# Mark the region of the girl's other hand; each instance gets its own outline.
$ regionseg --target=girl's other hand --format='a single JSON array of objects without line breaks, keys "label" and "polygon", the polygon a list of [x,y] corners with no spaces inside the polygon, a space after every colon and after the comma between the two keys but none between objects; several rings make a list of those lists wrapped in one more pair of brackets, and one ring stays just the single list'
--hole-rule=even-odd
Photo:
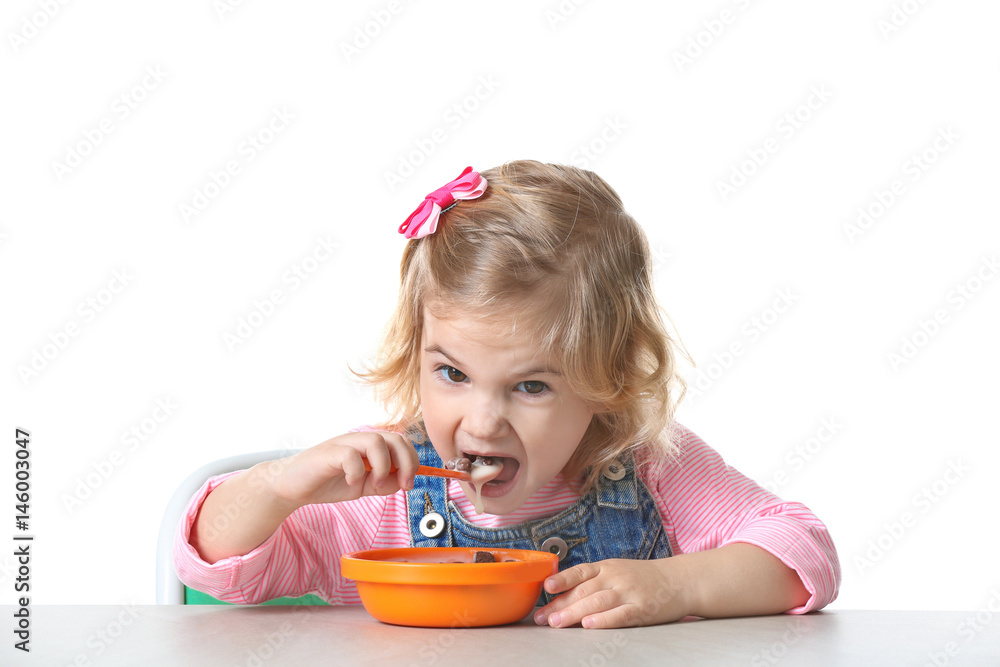
[{"label": "girl's other hand", "polygon": [[[408,440],[396,433],[380,431],[350,433],[335,437],[285,459],[264,464],[263,479],[277,501],[295,508],[308,504],[340,502],[368,495],[389,495],[401,489],[411,489],[419,462],[416,452]],[[368,460],[371,470],[366,470],[364,459]],[[389,472],[393,466],[397,469],[395,473]]]},{"label": "girl's other hand", "polygon": [[648,561],[616,559],[578,565],[551,576],[543,583],[547,592],[560,595],[535,613],[535,622],[560,628],[580,624],[587,628],[606,628],[657,624],[675,621],[690,616],[712,618],[777,614],[806,605],[810,595],[797,572],[766,550],[753,544],[736,542],[717,548]]},{"label": "girl's other hand", "polygon": [[676,621],[689,615],[686,597],[685,572],[680,559],[668,558],[655,560],[613,559],[578,565],[548,577],[544,583],[545,590],[551,594],[562,594],[535,612],[534,619],[537,624],[555,627],[567,627],[579,624],[586,628],[610,628],[651,625]]}]

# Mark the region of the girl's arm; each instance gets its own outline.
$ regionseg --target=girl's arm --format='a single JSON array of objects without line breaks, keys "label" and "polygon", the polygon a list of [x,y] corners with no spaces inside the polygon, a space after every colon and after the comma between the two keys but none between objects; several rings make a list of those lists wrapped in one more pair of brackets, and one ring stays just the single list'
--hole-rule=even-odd
[{"label": "girl's arm", "polygon": [[279,498],[270,488],[272,472],[286,464],[282,461],[271,461],[260,464],[231,477],[213,490],[205,499],[190,532],[189,541],[204,561],[213,564],[227,557],[247,554],[263,543],[298,506]]},{"label": "girl's arm", "polygon": [[[260,464],[228,479],[210,493],[202,505],[191,531],[189,542],[207,563],[211,564],[228,557],[247,554],[265,541],[292,512],[307,504],[340,502],[368,495],[387,495],[404,488],[411,488],[418,463],[415,451],[401,435],[384,432],[357,432],[339,436],[285,459]],[[363,458],[369,460],[371,472],[366,471]],[[389,468],[394,465],[399,472],[390,476]]]},{"label": "girl's arm", "polygon": [[691,591],[688,615],[704,617],[722,617],[777,614],[804,605],[810,596],[798,574],[767,551],[754,545],[736,542],[716,549],[678,556],[678,563],[683,563],[688,581],[687,588]]}]

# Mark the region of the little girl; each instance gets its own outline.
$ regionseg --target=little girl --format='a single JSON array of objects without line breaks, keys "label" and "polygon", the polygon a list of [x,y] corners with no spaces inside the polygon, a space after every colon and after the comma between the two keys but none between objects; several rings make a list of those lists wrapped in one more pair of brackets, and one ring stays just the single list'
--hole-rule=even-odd
[{"label": "little girl", "polygon": [[[643,232],[609,185],[589,170],[520,160],[478,174],[470,169],[430,195],[399,229],[406,236],[399,301],[375,366],[358,375],[371,383],[392,417],[389,423],[340,435],[290,457],[209,480],[192,501],[178,532],[174,561],[182,582],[224,600],[243,604],[313,592],[331,603],[359,603],[355,585],[339,575],[340,554],[363,549],[417,546],[466,546],[541,549],[558,554],[560,571],[544,581],[544,603],[533,615],[538,624],[603,628],[664,623],[690,616],[713,617],[806,612],[824,607],[837,596],[840,565],[827,529],[804,505],[782,501],[730,467],[696,435],[672,419],[685,388],[675,363],[681,350],[667,332],[653,295],[649,247]],[[491,457],[502,465],[498,476],[482,488],[483,515],[473,509],[470,484],[414,474],[418,464],[437,466],[456,457]]]}]

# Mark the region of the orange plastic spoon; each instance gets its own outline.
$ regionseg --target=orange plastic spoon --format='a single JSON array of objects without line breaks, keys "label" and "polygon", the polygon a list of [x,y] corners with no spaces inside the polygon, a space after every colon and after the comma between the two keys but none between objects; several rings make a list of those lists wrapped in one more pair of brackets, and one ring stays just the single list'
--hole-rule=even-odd
[{"label": "orange plastic spoon", "polygon": [[[452,478],[467,482],[471,481],[471,476],[469,472],[459,471],[420,465],[417,469],[417,475],[435,476],[439,477]],[[363,459],[364,461],[366,470],[370,471],[371,467],[367,459]],[[397,468],[394,466],[390,468],[390,473],[397,472]]]}]

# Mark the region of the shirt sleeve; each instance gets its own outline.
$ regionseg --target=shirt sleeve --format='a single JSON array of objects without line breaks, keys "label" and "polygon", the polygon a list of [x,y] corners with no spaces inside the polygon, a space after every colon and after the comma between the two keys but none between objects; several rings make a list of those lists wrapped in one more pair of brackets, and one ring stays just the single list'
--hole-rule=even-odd
[{"label": "shirt sleeve", "polygon": [[810,596],[806,603],[787,612],[799,614],[823,608],[836,598],[841,578],[841,569],[836,549],[826,526],[803,504],[784,501],[727,465],[719,454],[688,429],[676,424],[675,441],[680,450],[677,459],[660,471],[650,488],[656,488],[657,501],[673,545],[681,553],[699,552],[737,542],[753,544],[769,552],[798,573]]},{"label": "shirt sleeve", "polygon": [[295,597],[312,593],[332,604],[354,604],[360,602],[354,583],[340,576],[340,556],[358,550],[409,546],[409,533],[406,522],[405,498],[401,492],[388,496],[371,496],[341,503],[308,505],[300,508],[287,518],[265,542],[247,554],[223,559],[211,564],[203,560],[190,542],[191,529],[205,499],[210,492],[235,473],[210,478],[191,500],[178,526],[174,547],[174,563],[179,579],[186,585],[224,601],[240,604],[253,604],[283,596]]}]

